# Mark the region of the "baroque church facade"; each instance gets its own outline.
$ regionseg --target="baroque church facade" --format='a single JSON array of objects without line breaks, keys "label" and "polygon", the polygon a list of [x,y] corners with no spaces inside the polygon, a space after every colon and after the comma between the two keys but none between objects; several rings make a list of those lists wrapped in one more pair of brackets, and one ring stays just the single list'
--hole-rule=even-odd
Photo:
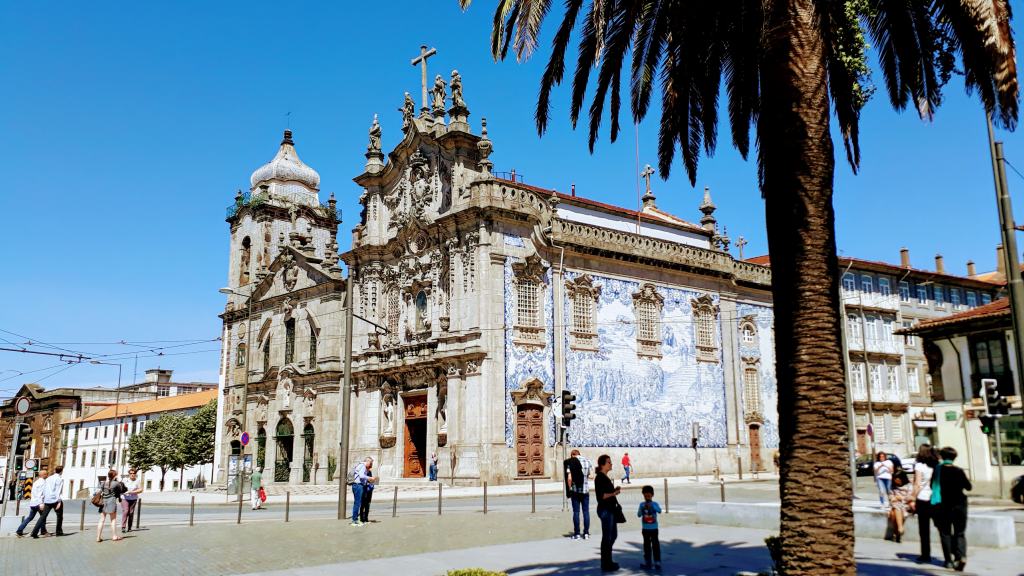
[{"label": "baroque church facade", "polygon": [[[715,208],[706,190],[699,225],[658,210],[650,185],[638,212],[496,176],[490,158],[495,146],[482,119],[479,134],[471,129],[460,76],[453,71],[450,86],[438,75],[429,102],[418,111],[407,93],[402,112],[401,140],[385,157],[377,118],[371,128],[364,172],[356,177],[362,208],[349,251],[337,254],[337,219],[332,198],[325,209],[318,203],[318,175],[298,159],[288,132],[274,161],[253,173],[250,190],[229,211],[231,246],[230,296],[224,318],[222,462],[244,451],[277,482],[326,482],[337,461],[345,289],[351,289],[354,309],[350,462],[372,455],[382,479],[424,478],[430,453],[438,455],[441,479],[458,484],[505,483],[519,478],[557,477],[566,444],[591,456],[628,453],[643,475],[685,474],[700,470],[768,469],[778,438],[769,268],[733,259],[714,218]],[[577,415],[562,443],[560,394],[565,389],[576,395]],[[244,423],[257,441],[243,448],[238,440]]]}]

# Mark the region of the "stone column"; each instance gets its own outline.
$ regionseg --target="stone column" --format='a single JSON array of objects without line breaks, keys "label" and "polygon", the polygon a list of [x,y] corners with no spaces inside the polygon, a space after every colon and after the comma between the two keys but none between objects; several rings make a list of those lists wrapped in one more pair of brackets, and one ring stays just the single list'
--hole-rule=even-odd
[{"label": "stone column", "polygon": [[276,429],[279,416],[268,411],[268,420],[265,426],[267,434],[267,440],[263,478],[265,483],[270,483],[274,481],[274,470],[276,462],[277,442],[276,437]]}]

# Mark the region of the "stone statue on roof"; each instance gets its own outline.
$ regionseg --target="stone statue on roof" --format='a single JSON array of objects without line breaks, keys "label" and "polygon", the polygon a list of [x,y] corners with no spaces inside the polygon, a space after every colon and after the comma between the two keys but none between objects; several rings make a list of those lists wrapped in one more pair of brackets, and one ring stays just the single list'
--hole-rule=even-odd
[{"label": "stone statue on roof", "polygon": [[451,88],[451,92],[452,108],[465,108],[466,104],[463,98],[463,88],[460,75],[457,70],[453,70],[451,74],[451,80],[450,84]]},{"label": "stone statue on roof", "polygon": [[407,131],[411,125],[413,119],[415,115],[415,103],[409,93],[405,91],[403,106],[398,110],[402,113],[403,121],[402,130]]},{"label": "stone statue on roof", "polygon": [[373,122],[369,131],[369,143],[367,148],[368,152],[381,152],[381,137],[382,131],[376,114],[374,114]]},{"label": "stone statue on roof", "polygon": [[433,100],[433,109],[436,111],[440,110],[443,115],[445,105],[446,95],[446,88],[447,84],[440,75],[437,75],[435,79],[434,86],[432,90]]}]

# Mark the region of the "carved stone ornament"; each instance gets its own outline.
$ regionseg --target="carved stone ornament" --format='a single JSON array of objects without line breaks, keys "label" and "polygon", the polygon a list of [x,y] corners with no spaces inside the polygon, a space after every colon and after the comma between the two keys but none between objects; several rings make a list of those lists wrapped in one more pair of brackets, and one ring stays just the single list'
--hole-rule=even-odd
[{"label": "carved stone ornament", "polygon": [[236,438],[240,436],[242,431],[240,422],[232,417],[229,421],[225,423],[226,429],[229,437]]},{"label": "carved stone ornament", "polygon": [[264,394],[260,394],[256,399],[255,417],[258,422],[264,422],[267,420],[268,412],[269,398]]},{"label": "carved stone ornament", "polygon": [[415,115],[415,103],[409,93],[405,91],[403,105],[399,110],[402,114],[402,118],[403,122],[402,127],[403,132],[407,132],[411,126]]},{"label": "carved stone ornament", "polygon": [[510,392],[514,405],[527,404],[537,404],[545,406],[549,405],[554,393],[545,391],[543,382],[536,378],[531,378],[523,383],[518,390]]},{"label": "carved stone ornament", "polygon": [[446,432],[438,433],[437,439],[437,443],[438,447],[444,447],[447,445],[448,435]]},{"label": "carved stone ornament", "polygon": [[471,360],[466,362],[465,373],[467,375],[475,375],[480,373],[480,362],[477,360]]},{"label": "carved stone ornament", "polygon": [[379,438],[380,448],[385,449],[393,448],[396,444],[396,436],[380,436]]},{"label": "carved stone ornament", "polygon": [[311,414],[315,406],[317,395],[317,391],[312,388],[306,388],[303,394],[304,406],[306,414]]},{"label": "carved stone ornament", "polygon": [[280,400],[280,407],[285,409],[290,408],[292,392],[293,390],[293,381],[291,377],[292,369],[287,367],[279,370],[278,377],[277,395]]}]

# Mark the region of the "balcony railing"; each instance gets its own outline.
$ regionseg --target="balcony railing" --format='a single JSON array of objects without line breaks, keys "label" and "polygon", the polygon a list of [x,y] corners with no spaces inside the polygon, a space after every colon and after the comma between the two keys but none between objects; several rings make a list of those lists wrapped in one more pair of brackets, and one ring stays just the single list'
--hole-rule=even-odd
[{"label": "balcony railing", "polygon": [[904,351],[901,341],[894,340],[867,339],[865,344],[865,340],[857,338],[850,338],[848,346],[851,351],[896,355],[902,355]]},{"label": "balcony railing", "polygon": [[849,306],[862,306],[866,308],[897,311],[900,307],[900,303],[898,294],[892,294],[884,295],[874,292],[868,293],[858,290],[848,290],[844,289],[842,292],[842,297],[844,305]]},{"label": "balcony railing", "polygon": [[242,207],[248,206],[251,208],[255,208],[262,204],[266,203],[269,199],[267,195],[263,194],[252,194],[248,191],[241,194],[232,205],[228,206],[226,210],[226,218],[230,219],[234,217]]}]

